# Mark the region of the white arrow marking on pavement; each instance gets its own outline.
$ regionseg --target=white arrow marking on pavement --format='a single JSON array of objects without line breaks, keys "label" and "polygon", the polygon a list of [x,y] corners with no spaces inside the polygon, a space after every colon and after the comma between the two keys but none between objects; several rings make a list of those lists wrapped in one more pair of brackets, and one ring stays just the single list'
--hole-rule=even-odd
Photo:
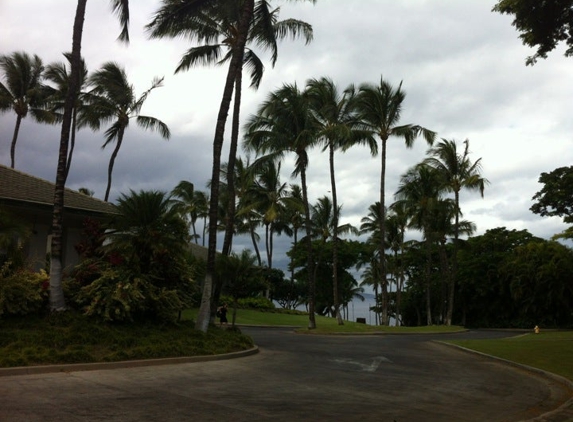
[{"label": "white arrow marking on pavement", "polygon": [[379,365],[383,362],[391,362],[390,360],[382,356],[372,358],[372,363],[366,364],[352,359],[344,358],[336,359],[332,359],[333,362],[340,363],[356,365],[360,367],[362,371],[369,372],[374,372],[378,369]]}]

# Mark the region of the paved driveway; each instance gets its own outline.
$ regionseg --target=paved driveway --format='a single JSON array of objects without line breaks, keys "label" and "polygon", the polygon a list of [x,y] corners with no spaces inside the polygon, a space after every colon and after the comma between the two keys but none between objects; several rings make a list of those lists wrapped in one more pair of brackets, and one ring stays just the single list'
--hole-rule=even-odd
[{"label": "paved driveway", "polygon": [[[240,359],[136,368],[4,377],[0,379],[0,422],[47,421],[386,421],[390,422],[423,421],[517,421],[532,418],[557,407],[570,397],[571,393],[555,382],[488,359],[472,355],[432,342],[430,336],[317,336],[295,335],[290,330],[278,329],[244,328],[245,333],[252,335],[261,353]],[[471,332],[444,336],[438,338],[497,336],[504,334]]]}]

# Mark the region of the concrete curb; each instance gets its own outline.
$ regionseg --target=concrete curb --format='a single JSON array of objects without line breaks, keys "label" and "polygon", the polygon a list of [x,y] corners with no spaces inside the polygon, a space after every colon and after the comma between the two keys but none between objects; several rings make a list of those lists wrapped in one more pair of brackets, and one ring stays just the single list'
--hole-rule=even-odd
[{"label": "concrete curb", "polygon": [[258,346],[256,346],[248,350],[216,355],[209,355],[155,359],[148,359],[124,361],[112,362],[85,363],[73,364],[65,364],[34,366],[24,367],[0,368],[0,377],[23,375],[31,375],[51,373],[99,370],[108,370],[122,368],[129,368],[190,363],[224,360],[239,358],[253,355],[259,352]]},{"label": "concrete curb", "polygon": [[[433,342],[450,347],[455,348],[466,353],[475,354],[493,360],[498,361],[510,366],[522,369],[529,372],[541,375],[554,381],[573,391],[573,382],[566,378],[556,374],[533,367],[494,356],[457,345],[436,340]],[[564,422],[573,420],[573,397],[572,397],[556,409],[552,410],[534,418],[521,421],[519,422],[543,422],[562,421]]]}]

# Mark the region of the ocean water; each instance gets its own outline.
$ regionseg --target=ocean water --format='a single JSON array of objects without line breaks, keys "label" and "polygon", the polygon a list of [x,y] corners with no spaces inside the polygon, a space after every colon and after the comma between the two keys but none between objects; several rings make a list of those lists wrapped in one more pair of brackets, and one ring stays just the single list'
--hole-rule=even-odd
[{"label": "ocean water", "polygon": [[[375,305],[375,298],[373,294],[363,293],[364,301],[356,297],[344,307],[341,310],[342,315],[344,320],[356,322],[358,318],[364,318],[364,319],[368,325],[377,325],[376,316],[374,312],[369,309]],[[302,305],[296,308],[302,311],[307,311],[306,305]]]}]

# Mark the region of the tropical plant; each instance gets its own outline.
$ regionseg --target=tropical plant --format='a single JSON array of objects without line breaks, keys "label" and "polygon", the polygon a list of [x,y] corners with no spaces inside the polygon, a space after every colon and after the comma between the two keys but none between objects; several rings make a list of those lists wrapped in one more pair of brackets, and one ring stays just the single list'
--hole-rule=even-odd
[{"label": "tropical plant", "polygon": [[[156,15],[154,20],[147,26],[152,37],[178,36],[183,32],[198,41],[201,45],[189,49],[183,56],[175,72],[183,71],[198,64],[214,64],[221,65],[231,60],[234,51],[239,45],[239,27],[243,4],[234,0],[224,0],[215,7],[208,8],[194,20],[188,20],[185,29],[166,16],[181,10],[178,2],[165,2],[163,7]],[[312,28],[306,23],[292,19],[285,21],[278,21],[279,8],[271,10],[267,1],[257,1],[254,6],[242,63],[236,75],[234,90],[233,120],[228,165],[228,176],[233,174],[236,156],[238,140],[243,67],[249,68],[251,76],[251,87],[257,89],[262,79],[264,68],[262,61],[248,45],[255,44],[263,49],[271,50],[271,64],[275,65],[277,58],[277,40],[292,36],[304,35],[308,44],[312,38]],[[235,208],[233,178],[228,178],[227,183],[228,192],[231,198],[228,202],[228,217],[222,253],[228,255],[231,249]]]},{"label": "tropical plant", "polygon": [[[385,186],[386,164],[387,141],[392,136],[404,139],[406,146],[410,148],[417,137],[421,134],[428,144],[433,144],[435,133],[419,125],[409,124],[397,126],[401,119],[402,105],[406,95],[402,88],[402,82],[396,89],[381,77],[379,85],[367,84],[362,84],[359,89],[358,107],[362,121],[380,139],[381,145],[380,206],[380,246],[381,257],[385,252],[384,240],[386,237],[385,230]],[[386,269],[385,259],[380,260],[381,268],[380,274],[382,278],[383,297],[388,296],[383,292],[387,292]],[[388,325],[387,303],[382,303],[382,325]]]},{"label": "tropical plant", "polygon": [[178,184],[171,192],[173,204],[173,206],[182,217],[186,219],[191,227],[193,234],[192,236],[196,243],[198,243],[198,237],[196,229],[196,222],[199,216],[197,200],[193,183],[182,180]]},{"label": "tropical plant", "polygon": [[262,269],[256,266],[256,256],[252,255],[250,251],[245,249],[238,255],[233,253],[229,256],[221,255],[218,258],[218,263],[217,267],[218,273],[218,278],[224,280],[223,287],[233,300],[233,308],[232,325],[235,325],[237,308],[239,299],[250,297],[267,288],[263,275]]},{"label": "tropical plant", "polygon": [[29,114],[37,121],[44,123],[53,123],[55,119],[54,115],[46,108],[48,92],[46,86],[42,84],[43,78],[44,66],[39,56],[35,55],[31,56],[25,52],[15,52],[9,55],[0,55],[0,65],[4,78],[4,83],[0,82],[0,112],[5,112],[11,110],[16,114],[16,121],[10,148],[11,168],[15,168],[15,155],[16,145],[22,120]]},{"label": "tropical plant", "polygon": [[402,177],[396,195],[398,206],[403,206],[410,220],[409,227],[417,229],[422,231],[426,248],[425,288],[427,325],[432,325],[431,288],[432,244],[437,240],[437,234],[434,226],[437,215],[445,205],[445,200],[440,196],[443,189],[439,175],[434,169],[427,165],[419,164],[408,170]]},{"label": "tropical plant", "polygon": [[281,163],[276,164],[272,162],[266,162],[258,168],[255,177],[254,184],[249,197],[252,209],[256,209],[261,216],[261,221],[265,229],[265,244],[267,255],[267,266],[273,269],[273,235],[284,232],[288,235],[292,234],[290,228],[285,221],[288,205],[287,184],[280,181],[280,177]]},{"label": "tropical plant", "polygon": [[[54,203],[51,228],[52,235],[50,261],[50,308],[55,311],[66,310],[66,304],[62,286],[62,245],[63,223],[64,195],[70,133],[73,111],[79,90],[79,86],[81,71],[81,49],[83,30],[87,0],[78,0],[74,20],[72,39],[72,48],[70,58],[70,81],[64,104],[62,119],[62,126],[59,145],[58,160],[54,193]],[[119,18],[122,28],[119,39],[125,42],[129,41],[128,25],[129,21],[129,0],[111,0],[112,10]]]},{"label": "tropical plant", "polygon": [[317,144],[316,131],[316,126],[310,114],[308,97],[294,84],[286,84],[277,90],[270,93],[267,99],[259,108],[257,114],[249,120],[245,137],[245,147],[263,156],[257,162],[276,161],[293,151],[296,155],[295,169],[291,175],[295,176],[300,175],[303,202],[305,213],[306,240],[308,271],[309,299],[309,329],[316,329],[314,302],[315,288],[314,271],[313,267],[314,263],[311,239],[312,231],[306,174],[309,162],[308,151]]},{"label": "tropical plant", "polygon": [[[226,1],[220,2],[201,0],[182,3],[176,0],[164,0],[163,5],[147,28],[152,30],[157,36],[166,36],[177,37],[182,35],[208,43],[218,38],[221,33],[219,27],[204,24],[210,21],[221,22],[221,18],[227,16],[228,20],[223,27],[226,32],[232,26],[234,35],[229,54],[230,60],[223,95],[218,114],[213,146],[213,166],[212,170],[209,215],[209,237],[207,271],[202,302],[196,325],[198,329],[206,332],[210,315],[210,300],[215,263],[217,227],[217,209],[219,202],[219,184],[222,148],[226,123],[234,89],[241,80],[242,69],[245,62],[246,46],[249,40],[257,37],[257,32],[252,28],[260,28],[257,41],[265,46],[269,46],[276,52],[275,40],[277,33],[273,32],[272,22],[267,0],[245,0],[241,2]],[[230,174],[233,174],[235,154],[232,146],[230,156]],[[238,135],[238,107],[235,107],[236,117],[232,132]],[[240,93],[235,91],[236,104],[240,104]],[[233,231],[231,227],[227,232],[227,242]],[[228,188],[234,197],[234,190],[232,186]],[[230,201],[229,207],[234,207],[234,201]],[[284,30],[292,31],[287,25]],[[236,4],[240,5],[240,9],[235,9]],[[210,58],[209,53],[202,58]],[[189,64],[193,59],[191,54]],[[230,14],[224,13],[235,10]]]},{"label": "tropical plant", "polygon": [[4,263],[0,269],[0,316],[5,315],[27,315],[41,311],[47,300],[48,296],[48,275],[42,270],[36,273],[24,268],[13,271],[9,261]]},{"label": "tropical plant", "polygon": [[154,78],[151,87],[140,96],[136,97],[133,86],[129,83],[126,72],[119,64],[112,62],[107,62],[97,71],[90,75],[88,79],[88,84],[93,87],[86,97],[88,111],[80,117],[80,123],[87,125],[94,130],[99,130],[102,124],[112,121],[111,126],[105,131],[105,140],[102,149],[114,142],[116,144],[111,156],[108,168],[108,180],[104,200],[108,201],[111,188],[113,167],[124,138],[125,131],[133,117],[139,127],[156,131],[165,139],[169,139],[170,131],[166,124],[154,117],[141,115],[140,111],[152,90],[162,86],[163,78]]},{"label": "tropical plant", "polygon": [[[71,70],[68,70],[68,66],[63,62],[57,62],[47,65],[44,75],[45,79],[55,84],[56,86],[49,99],[52,110],[57,113],[63,109],[70,82],[71,74]],[[82,92],[86,85],[88,74],[87,67],[85,62],[82,58],[80,72],[80,80],[78,86],[78,94],[75,102],[73,106],[70,140],[67,162],[66,163],[66,179],[70,169],[74,150],[77,130],[81,128],[78,125],[78,114],[82,113],[84,109],[83,107]],[[64,55],[69,64],[71,61],[71,53],[65,53]],[[56,116],[60,122],[62,117],[60,114]]]},{"label": "tropical plant", "polygon": [[[369,131],[365,130],[357,116],[356,107],[356,93],[353,85],[349,86],[343,93],[339,92],[335,84],[331,79],[324,77],[320,79],[312,79],[307,82],[307,91],[310,101],[312,113],[319,127],[317,135],[324,144],[324,150],[328,149],[329,153],[330,177],[333,209],[338,210],[338,204],[334,166],[334,154],[336,150],[345,150],[357,144],[368,144],[373,154],[377,152],[377,145]],[[339,325],[343,325],[343,320],[340,314],[338,299],[337,249],[338,229],[338,215],[334,212],[333,231],[333,286],[336,317]]]},{"label": "tropical plant", "polygon": [[462,189],[473,190],[478,190],[483,198],[485,185],[489,182],[481,176],[481,158],[472,163],[469,157],[469,140],[464,141],[465,146],[463,154],[457,153],[457,143],[453,140],[442,139],[440,143],[428,151],[429,157],[424,162],[434,168],[442,179],[442,185],[445,190],[454,194],[455,216],[451,275],[448,293],[448,307],[446,319],[446,324],[451,326],[454,306],[454,297],[457,272],[457,254],[459,247],[460,223],[459,218],[461,214],[460,201],[460,192]]},{"label": "tropical plant", "polygon": [[188,226],[165,193],[156,191],[131,191],[129,195],[122,194],[117,203],[117,213],[107,226],[104,243],[101,249],[103,253],[81,264],[73,274],[83,286],[75,299],[85,310],[87,314],[101,317],[106,320],[131,320],[137,317],[158,317],[164,320],[174,320],[178,312],[191,305],[195,287],[192,279],[193,273],[187,252],[189,239]]}]

